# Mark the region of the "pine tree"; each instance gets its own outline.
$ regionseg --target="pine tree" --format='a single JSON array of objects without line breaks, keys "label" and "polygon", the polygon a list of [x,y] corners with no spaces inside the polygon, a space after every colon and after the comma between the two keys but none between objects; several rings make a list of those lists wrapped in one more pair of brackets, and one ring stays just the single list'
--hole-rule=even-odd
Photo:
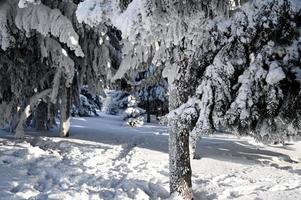
[{"label": "pine tree", "polygon": [[[266,142],[284,142],[287,137],[300,134],[301,125],[300,58],[300,32],[301,6],[298,0],[278,0],[254,1],[244,4],[247,1],[207,0],[140,0],[126,1],[110,0],[106,1],[88,0],[76,5],[79,1],[70,2],[52,1],[17,0],[1,2],[0,9],[0,80],[6,84],[0,85],[0,111],[4,113],[0,118],[0,123],[9,123],[16,128],[18,137],[23,135],[23,124],[42,99],[56,105],[58,97],[62,99],[61,103],[62,123],[62,135],[68,135],[68,110],[71,95],[78,92],[78,85],[85,83],[95,92],[112,80],[119,79],[149,67],[150,63],[163,68],[163,76],[169,80],[169,107],[171,111],[169,115],[170,145],[170,192],[186,199],[192,199],[191,168],[190,164],[189,137],[195,142],[197,135],[208,134],[219,131],[229,131],[239,134],[247,134]],[[121,48],[119,44],[121,32],[123,38],[122,61],[120,64]],[[20,119],[19,125],[13,122],[16,118]],[[74,76],[78,80],[78,84],[74,83]],[[116,26],[119,31],[108,24]],[[29,50],[28,46],[36,47]]]},{"label": "pine tree", "polygon": [[[82,20],[89,24],[96,24],[102,21],[109,21],[119,28],[122,32],[124,40],[123,57],[120,68],[115,74],[114,79],[122,78],[129,71],[143,69],[146,65],[150,57],[155,65],[165,67],[165,72],[168,76],[168,80],[170,87],[170,110],[175,109],[187,101],[189,94],[197,85],[197,81],[190,83],[191,87],[186,90],[183,86],[189,84],[187,80],[188,75],[187,71],[202,71],[194,68],[197,64],[194,53],[196,45],[193,40],[201,30],[200,27],[206,19],[219,14],[228,15],[228,2],[224,1],[190,1],[141,0],[143,1],[134,0],[125,8],[120,9],[117,2],[113,0],[99,3],[94,0],[89,0],[82,3],[78,17]],[[189,139],[189,134],[193,120],[183,121],[170,120],[170,185],[171,193],[178,193],[185,199],[192,199],[191,180],[191,172],[188,143]],[[88,12],[83,9],[91,8]]]},{"label": "pine tree", "polygon": [[[103,86],[108,84],[106,80],[110,77],[113,72],[117,70],[120,60],[120,33],[112,27],[100,24],[96,27],[92,27],[79,23],[75,15],[77,7],[78,1],[54,1],[14,0],[10,1],[6,0],[1,2],[0,7],[0,24],[1,28],[0,33],[0,70],[0,80],[4,82],[0,87],[0,100],[1,108],[7,107],[2,112],[6,114],[0,116],[2,124],[11,124],[11,130],[16,129],[16,137],[24,137],[23,125],[31,115],[37,115],[40,109],[46,109],[39,105],[42,99],[47,105],[46,122],[39,121],[38,124],[47,124],[47,127],[52,127],[56,113],[54,109],[59,108],[61,119],[61,136],[67,136],[69,131],[69,125],[71,101],[79,101],[79,91],[80,85],[87,84],[94,94],[101,92]],[[61,106],[57,106],[60,102]]]},{"label": "pine tree", "polygon": [[238,10],[230,20],[215,20],[211,22],[213,24],[204,40],[217,35],[221,42],[213,47],[218,50],[212,64],[205,66],[204,73],[200,76],[201,82],[195,92],[198,101],[195,102],[195,107],[198,113],[197,120],[191,135],[211,133],[217,131],[229,131],[241,135],[251,135],[260,141],[268,143],[282,143],[289,137],[300,133],[299,117],[300,113],[300,84],[298,73],[300,66],[300,47],[300,24],[298,27],[298,20],[300,16],[300,6],[293,1],[286,1],[280,2],[271,0],[247,5]]},{"label": "pine tree", "polygon": [[[160,113],[162,117],[164,111],[168,105],[168,84],[166,79],[162,77],[162,73],[163,69],[162,67],[158,67],[152,64],[152,65],[148,67],[145,71],[136,72],[133,76],[134,80],[132,84],[136,93],[139,98],[141,107],[146,110],[147,116],[147,122],[150,123],[151,107],[157,107],[156,114],[157,118]],[[154,110],[151,111],[154,112]]]},{"label": "pine tree", "polygon": [[[189,161],[188,138],[190,131],[192,138],[196,135],[228,130],[243,134],[249,134],[261,140],[272,141],[278,140],[283,141],[286,135],[298,134],[300,129],[300,80],[299,76],[300,66],[299,34],[300,30],[300,4],[292,0],[278,1],[274,0],[260,1],[238,1],[168,1],[160,0],[138,1],[134,0],[121,9],[111,0],[102,5],[101,21],[109,21],[115,25],[122,31],[124,38],[123,58],[121,65],[114,78],[120,78],[130,71],[143,69],[151,56],[153,64],[165,67],[164,71],[170,86],[170,110],[176,109],[170,113],[170,157],[171,193],[178,193],[186,199],[192,199],[191,184],[191,170]],[[97,16],[92,18],[88,18],[87,22],[99,23]],[[113,13],[105,12],[107,8],[113,9]],[[92,2],[86,0],[86,5]]]}]

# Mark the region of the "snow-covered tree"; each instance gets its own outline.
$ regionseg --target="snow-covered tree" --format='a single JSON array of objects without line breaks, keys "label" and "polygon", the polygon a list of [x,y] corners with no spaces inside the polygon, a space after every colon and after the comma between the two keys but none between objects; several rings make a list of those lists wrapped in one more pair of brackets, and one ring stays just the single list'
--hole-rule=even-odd
[{"label": "snow-covered tree", "polygon": [[[170,110],[176,109],[188,99],[188,95],[192,88],[197,86],[197,81],[193,82],[187,82],[188,77],[184,78],[186,71],[199,71],[192,66],[198,66],[195,54],[197,43],[194,43],[194,38],[202,32],[202,25],[206,19],[220,14],[225,15],[229,14],[229,5],[227,1],[218,0],[216,1],[198,1],[190,0],[178,1],[156,0],[134,0],[126,7],[120,7],[119,1],[113,0],[100,2],[93,0],[85,0],[79,7],[77,14],[78,18],[88,24],[96,24],[103,21],[109,21],[121,30],[125,40],[123,50],[123,58],[120,67],[113,79],[118,79],[123,77],[125,73],[147,66],[148,60],[151,57],[154,64],[165,67],[164,74],[168,75],[168,79],[170,86]],[[171,193],[179,193],[184,199],[192,199],[191,180],[191,172],[188,143],[189,133],[189,127],[183,124],[175,123],[175,121],[170,121],[170,185]],[[184,85],[190,85],[186,91]]]},{"label": "snow-covered tree", "polygon": [[123,59],[121,66],[113,78],[118,79],[131,72],[148,66],[148,59],[152,57],[152,63],[165,68],[163,73],[168,79],[170,87],[170,109],[175,110],[170,113],[170,185],[171,193],[178,193],[182,198],[192,199],[191,184],[191,172],[188,145],[189,132],[194,135],[224,130],[233,130],[241,134],[250,134],[259,139],[268,141],[283,140],[287,135],[296,134],[300,132],[300,55],[300,2],[295,0],[286,0],[246,1],[209,1],[205,0],[199,1],[190,0],[178,1],[156,0],[133,0],[130,4],[120,7],[119,1],[112,0],[99,3],[93,0],[87,0],[82,3],[82,8],[86,6],[91,9],[87,12],[79,12],[78,17],[87,23],[92,23],[96,24],[103,21],[109,21],[120,29],[124,37]]},{"label": "snow-covered tree", "polygon": [[205,65],[204,73],[199,77],[201,81],[195,92],[196,101],[193,106],[198,114],[192,133],[192,137],[203,133],[207,134],[216,131],[231,131],[237,134],[248,134],[264,142],[284,142],[287,137],[296,135],[300,133],[300,95],[300,83],[298,75],[300,68],[300,26],[297,22],[300,18],[300,3],[293,1],[272,1],[258,2],[241,7],[229,20],[214,20],[209,23],[213,24],[203,39],[212,38],[215,34],[218,38],[216,45],[209,45],[209,49],[218,50],[213,60],[209,65]]},{"label": "snow-covered tree", "polygon": [[[9,123],[16,132],[17,137],[22,137],[24,133],[23,126],[31,115],[44,121],[47,119],[47,126],[51,126],[55,107],[59,107],[61,118],[61,137],[69,134],[71,102],[74,96],[80,97],[79,86],[85,84],[95,93],[110,82],[132,74],[136,71],[146,70],[152,64],[163,69],[162,75],[169,80],[169,121],[170,137],[169,141],[170,167],[170,192],[185,199],[192,199],[189,135],[194,142],[197,135],[227,130],[240,134],[247,134],[265,142],[283,142],[286,137],[299,134],[301,129],[300,84],[301,3],[297,0],[255,0],[251,1],[241,0],[111,0],[104,1],[92,0],[79,1],[12,0],[0,1],[0,79],[1,83],[0,88],[0,124]],[[47,110],[47,118],[39,118],[43,110]],[[122,32],[123,46],[119,44]],[[122,62],[120,62],[122,48]]]},{"label": "snow-covered tree", "polygon": [[[47,127],[51,127],[53,120],[54,109],[59,107],[61,116],[61,136],[67,136],[69,131],[71,102],[74,97],[79,98],[79,91],[80,85],[87,84],[94,93],[101,92],[101,88],[107,83],[106,81],[114,71],[118,68],[120,56],[120,45],[119,47],[120,34],[117,30],[109,26],[101,24],[94,28],[78,22],[75,13],[77,7],[78,1],[63,1],[5,0],[0,2],[0,55],[0,79],[3,83],[0,87],[0,104],[4,114],[0,116],[2,124],[10,124],[12,130],[16,128],[16,137],[24,137],[23,125],[31,115],[38,116],[39,109],[45,109],[39,104],[41,100],[46,102],[47,109]],[[60,107],[55,105],[60,103]],[[36,110],[37,114],[33,114]]]},{"label": "snow-covered tree", "polygon": [[145,114],[145,110],[142,110],[144,109],[138,107],[139,100],[133,95],[132,95],[128,92],[120,90],[105,90],[106,92],[106,96],[103,100],[102,112],[112,115],[123,115],[123,119],[126,121],[126,125],[133,127],[135,127],[142,126],[144,123],[144,119],[143,115]]},{"label": "snow-covered tree", "polygon": [[[157,109],[155,113],[158,118],[159,110],[160,112],[161,116],[164,111],[164,110],[168,110],[168,83],[166,79],[162,77],[162,72],[163,68],[161,66],[160,68],[154,65],[151,65],[144,71],[139,72],[134,75],[134,80],[132,84],[133,84],[134,90],[139,98],[140,102],[139,106],[143,106],[142,108],[146,109],[147,117],[147,122],[150,122],[151,108],[152,107],[156,107]],[[154,112],[153,109],[152,112]]]}]

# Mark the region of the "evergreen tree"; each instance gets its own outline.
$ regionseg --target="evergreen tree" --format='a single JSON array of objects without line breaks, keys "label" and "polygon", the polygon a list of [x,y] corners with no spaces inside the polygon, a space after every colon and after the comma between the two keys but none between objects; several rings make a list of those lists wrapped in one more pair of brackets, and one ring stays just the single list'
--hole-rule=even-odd
[{"label": "evergreen tree", "polygon": [[[147,116],[147,122],[150,122],[150,114],[156,114],[156,116],[163,115],[164,111],[168,109],[168,83],[166,79],[162,77],[162,73],[163,67],[160,68],[152,64],[147,70],[137,73],[134,77],[134,88],[140,101],[140,105],[146,110]],[[156,111],[152,110],[157,107]]]},{"label": "evergreen tree", "polygon": [[[126,9],[120,9],[118,2],[113,0],[99,3],[94,0],[87,0],[81,4],[77,13],[78,18],[88,24],[96,24],[103,21],[109,21],[119,28],[122,32],[124,40],[123,57],[120,68],[115,74],[114,79],[121,79],[127,72],[142,69],[149,66],[147,64],[150,57],[153,63],[158,66],[164,66],[170,87],[169,96],[169,106],[170,110],[175,109],[187,101],[189,94],[197,85],[197,81],[188,83],[188,79],[184,79],[185,72],[194,70],[191,66],[197,66],[195,53],[195,47],[194,38],[202,31],[201,26],[208,17],[212,17],[218,14],[228,15],[228,2],[219,0],[217,1],[193,1],[189,0],[179,1],[155,0],[133,0]],[[170,120],[169,127],[170,125],[170,189],[171,193],[178,193],[185,199],[192,199],[191,178],[191,172],[188,143],[189,139],[189,132],[191,128],[192,122],[184,121],[180,123],[174,120]],[[187,89],[179,85],[191,85]]]},{"label": "evergreen tree", "polygon": [[[177,193],[185,199],[192,199],[191,184],[191,173],[188,144],[189,132],[194,139],[195,135],[212,133],[216,131],[233,130],[240,134],[249,134],[261,140],[270,141],[283,141],[286,136],[300,133],[300,22],[300,2],[292,0],[278,1],[274,0],[260,1],[251,1],[243,5],[246,1],[196,1],[134,0],[125,8],[120,9],[114,0],[104,2],[101,6],[99,14],[86,16],[83,12],[79,17],[88,23],[96,23],[100,21],[109,21],[118,27],[122,32],[124,39],[123,58],[121,66],[113,78],[118,79],[133,71],[140,70],[150,65],[145,65],[150,57],[155,65],[164,67],[163,75],[168,78],[169,86],[170,110],[174,110],[169,114],[170,140],[170,185],[171,193]],[[87,5],[94,0],[86,0],[83,5]],[[92,13],[98,9],[90,9]],[[114,12],[106,12],[108,8]]]},{"label": "evergreen tree", "polygon": [[[67,136],[69,132],[70,105],[75,96],[79,97],[79,86],[85,84],[95,93],[112,81],[131,76],[138,71],[148,71],[153,64],[161,69],[163,77],[168,79],[169,89],[169,115],[170,193],[185,199],[192,199],[191,168],[190,163],[189,136],[194,146],[198,135],[213,133],[219,131],[229,131],[239,135],[246,134],[265,142],[284,142],[287,137],[300,134],[301,124],[301,75],[300,51],[301,47],[301,3],[297,0],[251,0],[182,0],[113,0],[101,1],[95,0],[75,1],[5,0],[0,2],[0,81],[4,83],[0,85],[0,124],[9,123],[16,132],[17,137],[22,137],[24,133],[23,126],[36,109],[34,116],[40,116],[42,110],[47,106],[47,119],[47,126],[51,127],[55,108],[59,107],[61,116],[61,136]],[[122,32],[123,46],[119,44]],[[36,121],[38,126],[44,122]],[[150,87],[146,81],[146,90]]]},{"label": "evergreen tree", "polygon": [[[23,127],[28,118],[33,114],[38,117],[39,109],[45,109],[47,104],[46,122],[38,122],[37,124],[47,124],[47,127],[52,127],[53,120],[56,108],[60,109],[61,123],[60,136],[67,136],[69,132],[70,122],[70,113],[71,101],[79,102],[80,85],[87,84],[93,93],[100,93],[103,86],[107,84],[107,80],[113,72],[117,70],[120,60],[120,32],[113,28],[100,23],[97,27],[92,27],[78,22],[75,14],[77,7],[78,1],[63,1],[5,0],[0,2],[0,22],[1,26],[0,35],[0,55],[0,79],[3,83],[0,87],[0,105],[2,113],[0,117],[1,124],[11,124],[11,130],[16,130],[16,135],[19,139],[24,136],[24,132]],[[45,102],[44,106],[40,105],[41,100]]]}]

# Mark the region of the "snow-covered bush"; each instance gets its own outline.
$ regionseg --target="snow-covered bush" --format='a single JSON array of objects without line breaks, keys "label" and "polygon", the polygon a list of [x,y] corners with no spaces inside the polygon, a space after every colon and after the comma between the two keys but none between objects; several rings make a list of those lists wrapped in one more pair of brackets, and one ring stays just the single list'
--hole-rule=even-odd
[{"label": "snow-covered bush", "polygon": [[129,95],[127,99],[128,103],[127,105],[127,109],[124,111],[123,115],[124,119],[129,126],[134,127],[142,126],[144,123],[144,119],[143,115],[145,114],[145,110],[142,109],[138,107],[138,102],[135,96]]},{"label": "snow-covered bush", "polygon": [[144,122],[144,117],[142,116],[135,118],[128,118],[126,124],[131,127],[139,127],[143,126]]}]

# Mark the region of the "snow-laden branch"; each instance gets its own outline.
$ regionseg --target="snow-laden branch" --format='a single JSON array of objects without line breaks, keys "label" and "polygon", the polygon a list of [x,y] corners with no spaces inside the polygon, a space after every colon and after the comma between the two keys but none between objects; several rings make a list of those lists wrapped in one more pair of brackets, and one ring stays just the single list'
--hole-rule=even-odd
[{"label": "snow-laden branch", "polygon": [[[41,39],[40,48],[41,46],[41,54],[42,58],[51,58],[52,63],[53,67],[60,68],[59,70],[63,71],[65,75],[66,82],[66,86],[69,87],[72,83],[75,71],[74,66],[74,62],[69,56],[66,50],[62,48],[61,44],[54,39],[46,37]],[[59,78],[57,73],[54,80],[58,80]],[[53,88],[57,88],[59,86],[59,82],[58,85]],[[57,84],[55,81],[54,84]]]},{"label": "snow-laden branch", "polygon": [[72,50],[74,50],[75,54],[80,57],[84,57],[84,54],[79,44],[79,37],[77,33],[76,33],[70,20],[63,15],[58,9],[52,9],[42,4],[33,4],[27,7],[17,9],[17,13],[15,19],[15,23],[18,29],[23,30],[29,37],[34,29],[35,30],[45,36],[51,35],[58,38],[60,42],[65,43]]}]

